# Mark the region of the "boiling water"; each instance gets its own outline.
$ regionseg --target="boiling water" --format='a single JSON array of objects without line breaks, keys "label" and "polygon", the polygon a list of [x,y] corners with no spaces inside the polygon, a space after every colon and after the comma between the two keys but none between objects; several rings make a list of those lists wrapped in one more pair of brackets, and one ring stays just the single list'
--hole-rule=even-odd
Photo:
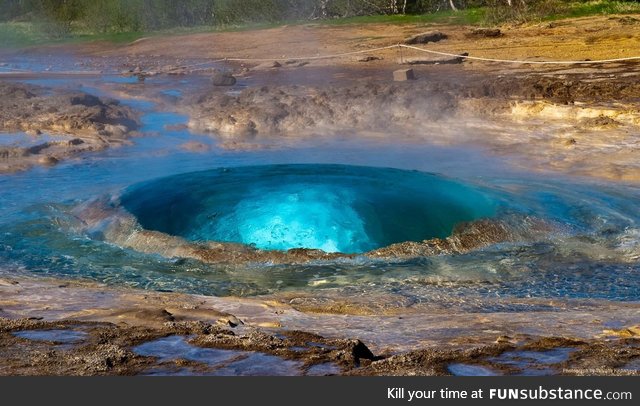
[{"label": "boiling water", "polygon": [[217,241],[249,244],[261,249],[284,250],[295,248],[319,249],[329,252],[360,253],[405,241],[420,241],[436,238],[447,238],[458,223],[494,216],[497,203],[477,189],[433,175],[392,169],[318,164],[312,165],[278,165],[225,169],[184,174],[148,182],[129,188],[122,198],[122,205],[137,218],[144,228],[181,236],[193,241]]}]

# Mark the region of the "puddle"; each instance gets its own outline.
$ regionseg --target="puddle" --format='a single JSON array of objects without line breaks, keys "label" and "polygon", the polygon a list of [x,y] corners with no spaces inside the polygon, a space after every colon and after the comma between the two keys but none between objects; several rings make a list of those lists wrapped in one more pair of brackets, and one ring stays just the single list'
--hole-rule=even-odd
[{"label": "puddle", "polygon": [[147,376],[191,376],[195,375],[194,371],[189,368],[184,368],[174,369],[168,368],[161,367],[157,368],[154,368],[147,371],[142,375]]},{"label": "puddle", "polygon": [[537,364],[543,364],[547,365],[556,364],[566,361],[572,353],[577,350],[574,348],[555,348],[555,349],[544,351],[519,351],[507,352],[496,358],[491,360],[495,362],[520,367],[525,367]]},{"label": "puddle", "polygon": [[[302,375],[302,363],[297,361],[289,361],[276,356],[253,352],[202,348],[189,344],[183,336],[170,336],[134,347],[133,351],[139,355],[158,358],[160,362],[174,361],[180,359],[201,363],[209,366],[209,371],[197,371],[186,368],[175,370],[166,367],[152,368],[145,374],[152,375],[205,375],[228,376],[295,376]],[[321,368],[315,372],[322,373],[323,369]]]},{"label": "puddle", "polygon": [[456,363],[448,366],[448,370],[452,375],[457,376],[497,376],[501,375],[500,373],[484,366]]},{"label": "puddle", "polygon": [[174,97],[178,98],[182,96],[182,91],[175,89],[169,89],[167,90],[163,90],[161,93],[165,95]]},{"label": "puddle", "polygon": [[518,375],[533,376],[539,376],[552,375],[558,372],[548,366],[558,364],[566,361],[572,353],[577,350],[574,348],[556,348],[551,350],[541,351],[516,351],[504,353],[498,357],[490,359],[490,361],[499,364],[506,365],[520,369],[521,373]]},{"label": "puddle", "polygon": [[133,348],[134,353],[143,356],[156,357],[161,362],[181,359],[208,364],[213,366],[228,362],[247,353],[236,351],[202,348],[191,345],[182,336],[172,336],[141,344]]},{"label": "puddle", "polygon": [[341,373],[341,369],[337,365],[330,363],[323,363],[325,364],[320,364],[312,366],[307,370],[306,375],[309,376],[319,376],[334,375],[338,375]]},{"label": "puddle", "polygon": [[61,329],[57,330],[31,330],[14,332],[13,335],[22,338],[34,341],[53,342],[63,344],[74,344],[83,341],[87,336],[86,332],[71,330],[64,330]]},{"label": "puddle", "polygon": [[213,375],[224,376],[298,376],[302,374],[301,370],[302,362],[285,360],[279,357],[260,353],[253,353],[242,360],[236,361],[224,367],[214,371]]}]

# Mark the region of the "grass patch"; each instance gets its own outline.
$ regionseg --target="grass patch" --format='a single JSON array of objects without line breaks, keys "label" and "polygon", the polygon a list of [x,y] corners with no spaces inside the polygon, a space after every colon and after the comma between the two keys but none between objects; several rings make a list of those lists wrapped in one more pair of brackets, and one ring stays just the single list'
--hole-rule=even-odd
[{"label": "grass patch", "polygon": [[509,7],[499,1],[495,7],[486,7],[485,19],[485,23],[489,25],[493,25],[505,23],[522,23],[546,21],[555,21],[570,18],[576,18],[607,15],[614,15],[635,14],[640,13],[640,3],[636,1],[632,2],[626,1],[610,0],[573,1],[553,0],[538,0],[538,2],[524,3],[515,2],[513,7]]},{"label": "grass patch", "polygon": [[485,8],[470,8],[455,12],[450,10],[418,15],[381,15],[363,16],[332,19],[321,21],[321,23],[329,25],[366,24],[370,23],[387,24],[441,24],[464,25],[477,25],[481,23],[486,12]]},{"label": "grass patch", "polygon": [[50,41],[49,35],[42,31],[39,27],[32,23],[24,22],[8,22],[4,23],[0,23],[0,47],[9,48],[23,47],[43,43]]},{"label": "grass patch", "polygon": [[535,3],[528,3],[525,8],[507,7],[502,0],[496,0],[500,6],[463,9],[459,11],[446,10],[432,13],[416,15],[377,15],[330,19],[326,20],[304,20],[213,26],[179,27],[148,32],[94,33],[77,26],[69,33],[56,31],[54,26],[36,22],[0,22],[0,47],[11,48],[62,43],[77,43],[97,41],[104,41],[116,43],[128,43],[145,36],[182,35],[198,33],[244,31],[273,28],[285,25],[316,24],[329,26],[375,24],[439,24],[462,25],[493,25],[512,22],[548,21],[601,15],[630,14],[640,14],[640,2],[612,0],[574,1],[552,0],[540,0]]},{"label": "grass patch", "polygon": [[597,15],[622,14],[633,14],[640,13],[640,2],[629,2],[606,0],[596,0],[598,1],[578,2],[571,3],[567,8],[567,11],[558,17],[572,18],[585,17]]},{"label": "grass patch", "polygon": [[48,31],[48,25],[29,22],[8,22],[4,23],[0,23],[0,47],[5,48],[17,48],[40,45],[97,41],[107,41],[115,43],[127,43],[135,40],[143,36],[143,33],[132,32],[116,33],[95,34],[91,33],[76,33],[64,34]]}]

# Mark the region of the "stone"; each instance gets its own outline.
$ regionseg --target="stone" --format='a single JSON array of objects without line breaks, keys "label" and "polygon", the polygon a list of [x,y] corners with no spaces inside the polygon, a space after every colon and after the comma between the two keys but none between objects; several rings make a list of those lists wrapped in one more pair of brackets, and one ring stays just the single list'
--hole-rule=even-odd
[{"label": "stone", "polygon": [[495,340],[496,344],[512,343],[513,341],[513,339],[509,336],[505,335],[501,335]]},{"label": "stone", "polygon": [[84,144],[84,141],[82,139],[78,138],[74,138],[74,139],[68,141],[68,145],[71,146],[75,146],[79,145]]},{"label": "stone", "polygon": [[277,68],[283,67],[281,63],[277,61],[268,61],[270,62],[265,62],[254,67],[255,70],[278,69]]},{"label": "stone", "polygon": [[358,62],[369,62],[377,60],[382,60],[383,58],[375,56],[366,55],[358,58],[357,59]]},{"label": "stone", "polygon": [[232,86],[236,84],[236,79],[231,73],[227,72],[215,72],[212,78],[212,82],[214,86]]},{"label": "stone", "polygon": [[349,348],[351,352],[351,355],[355,360],[357,364],[361,359],[371,360],[375,360],[375,356],[369,348],[361,341],[356,339],[357,340],[349,340],[347,343],[347,348]]},{"label": "stone", "polygon": [[411,36],[405,40],[405,44],[409,45],[422,44],[426,44],[430,42],[438,42],[442,40],[449,38],[447,35],[439,31],[431,31]]},{"label": "stone", "polygon": [[415,75],[413,69],[400,69],[402,70],[397,70],[393,72],[393,75],[394,81],[402,81],[415,80]]},{"label": "stone", "polygon": [[98,97],[84,93],[80,94],[70,96],[70,105],[77,105],[87,107],[91,107],[98,106],[103,104],[101,100]]},{"label": "stone", "polygon": [[217,324],[219,325],[228,326],[234,328],[240,325],[244,325],[244,322],[243,322],[235,316],[231,315],[228,315],[217,320]]},{"label": "stone", "polygon": [[38,162],[39,164],[47,166],[53,166],[60,162],[59,161],[58,159],[52,156],[44,156],[40,158],[39,157]]}]

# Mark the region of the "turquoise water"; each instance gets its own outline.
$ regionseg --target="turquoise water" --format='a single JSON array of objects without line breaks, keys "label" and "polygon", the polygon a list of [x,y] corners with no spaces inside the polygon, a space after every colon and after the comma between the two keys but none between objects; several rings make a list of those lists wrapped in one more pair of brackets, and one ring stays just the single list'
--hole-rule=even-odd
[{"label": "turquoise water", "polygon": [[[168,129],[164,126],[186,123],[186,117],[166,111],[155,111],[152,102],[122,99],[124,103],[143,111],[143,130],[150,136],[133,139],[134,145],[81,156],[51,168],[35,168],[26,172],[0,176],[0,273],[22,273],[87,279],[120,286],[215,295],[247,296],[290,291],[331,292],[347,297],[368,297],[373,294],[391,294],[405,304],[433,302],[468,311],[527,311],[525,304],[499,305],[485,298],[593,298],[634,301],[640,300],[640,212],[640,191],[637,187],[519,172],[479,150],[343,137],[304,141],[293,145],[275,140],[248,152],[223,149],[217,138]],[[370,259],[360,256],[353,259],[297,265],[251,264],[232,266],[139,253],[75,231],[73,211],[77,206],[103,196],[124,203],[144,226],[195,240],[233,240],[272,250],[303,246],[331,251],[361,252],[402,240],[415,240],[448,235],[457,222],[489,217],[526,228],[522,216],[532,216],[554,226],[551,232],[533,239],[496,244],[464,254],[400,259]],[[103,82],[68,80],[43,82],[50,86],[79,87],[103,96]],[[188,91],[188,83],[153,78],[140,85]],[[189,153],[179,146],[188,141],[203,142],[212,148],[205,153]]]},{"label": "turquoise water", "polygon": [[360,253],[405,241],[420,241],[436,238],[447,238],[458,223],[494,216],[498,203],[477,189],[436,175],[384,168],[308,164],[304,165],[278,165],[224,169],[184,174],[147,182],[127,189],[121,199],[122,205],[135,216],[144,228],[179,236],[195,241],[219,241],[249,244],[261,249],[284,250],[295,248],[319,249],[329,252]]}]

